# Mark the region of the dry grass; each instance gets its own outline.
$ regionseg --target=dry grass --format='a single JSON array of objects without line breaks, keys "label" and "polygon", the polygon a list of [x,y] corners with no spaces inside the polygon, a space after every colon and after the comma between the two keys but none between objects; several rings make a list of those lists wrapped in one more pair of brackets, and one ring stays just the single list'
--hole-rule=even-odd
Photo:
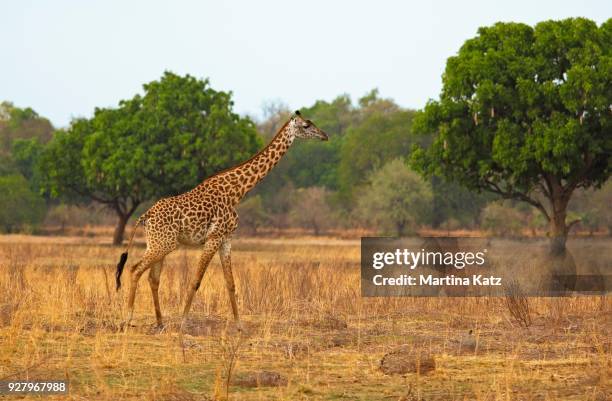
[{"label": "dry grass", "polygon": [[[155,320],[146,276],[141,281],[136,303],[135,326],[126,333],[117,330],[124,315],[124,292],[114,293],[113,269],[121,250],[100,244],[97,239],[14,237],[0,237],[0,380],[34,378],[69,379],[71,390],[67,399],[92,400],[143,399],[160,400],[205,400],[209,399],[258,400],[605,400],[610,391],[611,300],[604,297],[581,297],[557,299],[530,299],[531,326],[525,329],[512,322],[503,298],[440,299],[436,298],[361,298],[359,289],[359,241],[307,239],[235,240],[234,268],[246,333],[240,338],[231,324],[228,298],[217,258],[209,269],[192,308],[191,320],[181,345],[174,323],[180,318],[184,287],[197,260],[197,250],[179,250],[166,259],[159,293],[168,329],[160,334],[151,329]],[[435,370],[426,374],[384,375],[380,369],[380,360],[387,352],[403,345],[435,356]],[[279,373],[282,385],[241,386],[262,371]],[[131,251],[129,265],[142,253],[142,248]]]},{"label": "dry grass", "polygon": [[522,291],[517,281],[511,281],[510,284],[505,287],[505,302],[511,316],[515,322],[524,327],[529,327],[531,324],[531,318],[529,302],[529,298],[526,297]]}]

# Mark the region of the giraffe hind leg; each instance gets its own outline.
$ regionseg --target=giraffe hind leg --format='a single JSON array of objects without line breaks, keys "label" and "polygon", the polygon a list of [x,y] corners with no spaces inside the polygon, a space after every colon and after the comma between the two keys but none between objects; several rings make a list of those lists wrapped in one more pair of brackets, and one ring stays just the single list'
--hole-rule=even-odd
[{"label": "giraffe hind leg", "polygon": [[126,327],[128,327],[133,317],[134,304],[136,291],[137,290],[138,282],[143,273],[148,269],[156,262],[165,256],[155,255],[151,253],[147,250],[145,254],[141,260],[131,267],[130,287],[128,297],[128,316],[126,322]]},{"label": "giraffe hind leg", "polygon": [[159,300],[159,285],[161,272],[163,265],[163,259],[154,264],[149,271],[149,275],[148,279],[152,293],[153,300],[155,309],[156,319],[158,328],[163,327],[162,315]]},{"label": "giraffe hind leg", "polygon": [[220,257],[227,289],[230,300],[233,316],[235,321],[239,324],[240,320],[236,301],[236,297],[235,284],[232,270],[231,261],[231,240],[227,237],[222,243],[218,253]]}]

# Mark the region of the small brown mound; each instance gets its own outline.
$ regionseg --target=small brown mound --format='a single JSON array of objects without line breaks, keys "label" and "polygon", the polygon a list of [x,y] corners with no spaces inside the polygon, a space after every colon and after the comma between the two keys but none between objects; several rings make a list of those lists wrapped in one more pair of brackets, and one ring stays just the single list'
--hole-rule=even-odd
[{"label": "small brown mound", "polygon": [[433,355],[421,350],[416,350],[410,346],[404,345],[384,355],[381,360],[380,367],[383,372],[388,375],[395,374],[399,374],[416,373],[425,374],[435,370],[435,361]]},{"label": "small brown mound", "polygon": [[288,382],[286,378],[279,373],[270,371],[262,371],[258,372],[250,373],[244,377],[240,377],[234,380],[233,384],[244,387],[277,387],[286,386]]}]

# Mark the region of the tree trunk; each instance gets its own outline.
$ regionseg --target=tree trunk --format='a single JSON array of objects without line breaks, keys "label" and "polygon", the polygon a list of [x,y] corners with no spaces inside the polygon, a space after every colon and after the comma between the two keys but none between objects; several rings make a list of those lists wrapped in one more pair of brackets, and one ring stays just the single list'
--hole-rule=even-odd
[{"label": "tree trunk", "polygon": [[396,224],[396,229],[398,237],[403,237],[405,233],[405,222],[401,221],[398,221]]},{"label": "tree trunk", "polygon": [[555,212],[551,219],[550,253],[554,255],[562,255],[565,251],[567,236],[567,229],[565,221],[566,214],[565,210],[562,212]]},{"label": "tree trunk", "polygon": [[567,208],[569,197],[564,194],[559,186],[553,186],[551,203],[552,207],[550,218],[550,253],[553,255],[564,255],[566,248],[566,243],[568,231],[568,227],[566,223]]},{"label": "tree trunk", "polygon": [[311,223],[313,230],[315,236],[319,236],[320,235],[320,231],[319,226],[316,222],[316,221],[313,220]]},{"label": "tree trunk", "polygon": [[126,226],[129,219],[130,215],[117,212],[118,217],[118,221],[114,231],[113,240],[113,245],[117,246],[122,244]]}]

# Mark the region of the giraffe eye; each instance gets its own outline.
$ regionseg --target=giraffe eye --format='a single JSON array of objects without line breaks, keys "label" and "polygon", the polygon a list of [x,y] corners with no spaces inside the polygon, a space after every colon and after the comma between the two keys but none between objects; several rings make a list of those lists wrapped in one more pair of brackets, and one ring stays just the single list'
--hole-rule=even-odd
[{"label": "giraffe eye", "polygon": [[303,128],[309,128],[310,127],[310,123],[305,123],[304,125],[303,123]]}]

